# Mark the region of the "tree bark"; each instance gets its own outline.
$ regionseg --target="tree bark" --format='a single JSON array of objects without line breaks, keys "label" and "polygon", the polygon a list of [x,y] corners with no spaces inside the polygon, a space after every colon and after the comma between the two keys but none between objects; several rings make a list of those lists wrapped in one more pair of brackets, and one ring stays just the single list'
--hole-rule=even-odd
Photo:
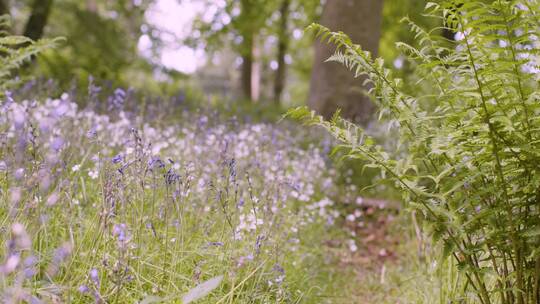
[{"label": "tree bark", "polygon": [[242,43],[240,47],[240,54],[242,58],[241,75],[241,88],[243,93],[243,97],[247,100],[252,100],[253,92],[253,70],[254,60],[255,32],[253,28],[246,22],[251,19],[253,7],[250,0],[240,0],[240,15],[238,19],[239,29],[242,39]]},{"label": "tree bark", "polygon": [[0,0],[0,16],[3,15],[9,15],[10,13],[8,0]]},{"label": "tree bark", "polygon": [[87,10],[91,12],[96,13],[97,11],[97,4],[96,0],[87,0],[86,3],[86,10]]},{"label": "tree bark", "polygon": [[274,89],[274,100],[277,105],[281,104],[281,99],[282,93],[284,89],[286,77],[286,65],[285,58],[289,43],[288,30],[288,22],[289,14],[290,0],[283,0],[280,7],[280,12],[279,37],[278,48],[277,61],[278,65],[275,76]]},{"label": "tree bark", "polygon": [[26,24],[24,32],[24,36],[28,37],[34,40],[40,39],[43,35],[46,24],[53,4],[53,0],[34,0],[31,9],[31,14]]},{"label": "tree bark", "polygon": [[261,75],[262,71],[261,62],[261,50],[258,43],[257,39],[254,39],[252,50],[252,56],[251,79],[251,101],[255,102],[259,101],[260,96],[261,92]]},{"label": "tree bark", "polygon": [[[364,77],[354,78],[353,73],[339,63],[324,61],[335,52],[335,47],[324,42],[316,42],[315,49],[315,62],[312,70],[308,105],[326,118],[330,118],[337,109],[341,109],[343,117],[365,125],[370,121],[375,108],[363,91],[370,88],[363,86]],[[335,31],[342,31],[349,35],[353,42],[361,45],[363,49],[371,52],[373,56],[377,56],[381,31],[383,0],[328,0],[323,9],[321,24]]]},{"label": "tree bark", "polygon": [[242,56],[241,77],[241,81],[242,91],[245,99],[252,99],[252,81],[253,59],[253,52],[254,40],[252,36],[245,35],[243,38]]}]

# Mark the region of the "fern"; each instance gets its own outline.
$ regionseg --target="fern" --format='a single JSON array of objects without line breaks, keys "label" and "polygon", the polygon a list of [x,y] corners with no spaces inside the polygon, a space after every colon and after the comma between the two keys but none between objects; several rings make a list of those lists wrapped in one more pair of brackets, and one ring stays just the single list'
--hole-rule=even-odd
[{"label": "fern", "polygon": [[336,53],[328,59],[342,63],[357,76],[366,75],[373,87],[370,92],[383,118],[395,121],[400,129],[400,140],[407,154],[388,153],[359,127],[336,116],[329,122],[305,108],[292,109],[288,115],[311,125],[322,126],[338,139],[350,158],[367,160],[369,166],[379,168],[401,189],[407,206],[421,213],[435,240],[442,242],[445,254],[453,256],[467,281],[466,288],[477,294],[472,303],[540,303],[540,95],[538,89],[537,65],[540,35],[538,25],[540,9],[538,1],[478,1],[453,0],[426,4],[426,16],[446,20],[447,25],[458,30],[458,40],[452,45],[437,35],[437,29],[425,30],[404,18],[417,39],[418,48],[401,42],[396,45],[417,68],[416,75],[423,91],[411,95],[405,93],[406,85],[413,86],[393,77],[392,71],[384,67],[383,59],[375,59],[341,32],[334,32],[316,23],[309,27],[319,38],[335,45]]},{"label": "fern", "polygon": [[20,83],[20,79],[15,76],[17,71],[23,67],[25,63],[29,62],[32,58],[46,50],[56,47],[63,38],[47,39],[42,39],[38,41],[34,41],[24,36],[9,35],[10,21],[9,16],[5,15],[0,17],[0,96],[4,95],[4,92]]}]

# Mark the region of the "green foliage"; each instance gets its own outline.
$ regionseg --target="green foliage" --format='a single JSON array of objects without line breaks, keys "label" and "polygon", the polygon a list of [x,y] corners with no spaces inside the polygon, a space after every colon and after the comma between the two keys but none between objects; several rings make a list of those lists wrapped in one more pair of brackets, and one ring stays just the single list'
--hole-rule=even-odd
[{"label": "green foliage", "polygon": [[424,222],[435,240],[441,243],[447,256],[451,256],[467,280],[467,289],[476,295],[467,301],[483,303],[538,303],[540,284],[540,187],[540,106],[535,62],[538,48],[538,14],[540,10],[538,1],[500,1],[489,3],[482,1],[444,1],[426,4],[426,15],[447,22],[449,27],[459,29],[462,38],[452,47],[434,30],[427,30],[408,21],[420,47],[402,43],[396,44],[417,67],[421,90],[412,95],[406,94],[403,81],[394,77],[392,72],[384,67],[383,59],[375,59],[341,32],[335,33],[320,25],[311,26],[318,36],[337,46],[337,51],[329,60],[341,62],[357,76],[366,75],[373,88],[369,91],[380,110],[381,117],[395,122],[399,127],[401,150],[394,153],[387,152],[359,127],[336,116],[330,122],[304,108],[292,109],[288,115],[312,125],[322,126],[342,142],[338,148],[345,150],[350,158],[368,161],[368,166],[377,168],[401,190],[408,206],[423,215]]},{"label": "green foliage", "polygon": [[426,27],[434,27],[443,25],[441,21],[428,18],[422,18],[423,9],[426,1],[410,0],[403,0],[401,1],[387,1],[384,3],[382,27],[382,33],[379,51],[379,56],[388,60],[396,58],[399,54],[399,50],[395,49],[393,46],[396,41],[402,41],[414,45],[414,35],[404,26],[398,21],[405,16],[416,22],[420,25]]},{"label": "green foliage", "polygon": [[48,49],[55,47],[61,40],[60,38],[52,39],[42,39],[38,41],[34,41],[26,37],[22,36],[10,35],[8,31],[11,25],[9,16],[5,15],[0,16],[0,96],[4,94],[3,92],[12,87],[20,83],[21,79],[13,76],[16,71],[19,70],[28,62],[38,54]]},{"label": "green foliage", "polygon": [[[117,3],[118,4],[101,5],[103,1],[96,1],[100,6],[94,11],[89,9],[80,1],[63,1],[54,5],[51,14],[48,31],[51,35],[58,35],[68,38],[65,46],[59,50],[47,52],[38,61],[39,69],[38,73],[58,81],[65,91],[69,89],[75,79],[81,87],[86,87],[87,79],[91,76],[99,80],[112,81],[114,86],[127,86],[141,71],[151,74],[152,67],[137,55],[137,43],[143,18],[143,8],[135,7],[126,12],[121,9],[128,5]],[[104,14],[111,11],[116,13],[115,19]],[[137,69],[136,74],[130,69]]]},{"label": "green foliage", "polygon": [[[188,39],[187,43],[193,45],[199,45],[202,43],[208,51],[214,51],[220,48],[232,38],[236,38],[241,42],[233,45],[234,50],[241,54],[248,54],[251,50],[253,40],[265,25],[265,23],[273,11],[278,9],[278,1],[242,0],[226,0],[224,6],[219,12],[214,15],[210,21],[206,21],[199,17],[195,20],[193,25],[195,30],[202,37],[195,37],[195,39]],[[212,1],[206,1],[205,5],[209,7],[216,4]],[[222,21],[227,19],[227,22]]]}]

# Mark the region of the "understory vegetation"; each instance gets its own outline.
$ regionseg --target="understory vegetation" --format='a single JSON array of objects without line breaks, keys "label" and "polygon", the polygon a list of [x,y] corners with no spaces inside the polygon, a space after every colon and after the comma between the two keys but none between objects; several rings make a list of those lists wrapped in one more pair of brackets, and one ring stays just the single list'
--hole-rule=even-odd
[{"label": "understory vegetation", "polygon": [[262,303],[323,303],[341,295],[335,293],[346,278],[330,267],[321,241],[335,237],[344,238],[344,234],[330,228],[342,217],[334,202],[356,199],[356,195],[335,183],[337,173],[325,155],[331,140],[323,141],[296,126],[284,123],[277,126],[261,123],[241,123],[232,118],[224,121],[211,113],[185,114],[174,120],[157,120],[121,111],[126,93],[119,89],[109,99],[109,115],[102,115],[88,109],[79,109],[67,93],[58,99],[16,101],[18,95],[7,95],[0,116],[2,154],[0,163],[3,207],[1,211],[3,254],[1,287],[4,301],[14,303],[19,301],[102,302],[177,302],[188,303],[188,290],[213,278],[212,294],[204,298],[207,303],[257,302]]},{"label": "understory vegetation", "polygon": [[357,76],[366,76],[372,88],[370,92],[380,109],[381,117],[390,121],[399,129],[399,148],[388,152],[361,128],[337,116],[328,121],[304,108],[293,110],[288,114],[307,123],[321,126],[341,141],[340,149],[346,152],[349,157],[367,162],[367,166],[376,168],[403,193],[403,201],[441,249],[444,256],[436,261],[446,270],[448,293],[439,292],[441,303],[536,303],[540,302],[539,168],[540,106],[538,93],[537,62],[539,4],[535,1],[494,1],[488,4],[482,1],[440,1],[426,5],[426,14],[434,18],[445,18],[448,27],[457,29],[457,45],[448,47],[448,42],[406,19],[419,42],[418,48],[402,43],[397,45],[415,66],[417,76],[414,84],[405,84],[384,67],[383,59],[376,59],[350,40],[345,33],[333,32],[319,24],[311,27],[321,38],[337,46],[337,51],[329,60],[341,62]]},{"label": "understory vegetation", "polygon": [[[312,110],[330,86],[310,95],[310,108],[300,107],[285,112],[281,99],[288,99],[306,86],[285,90],[289,40],[289,15],[300,25],[317,15],[332,23],[348,9],[338,1],[313,2],[288,0],[263,2],[231,1],[207,4],[214,19],[205,21],[204,13],[193,20],[198,36],[190,44],[216,47],[231,37],[236,57],[215,57],[229,61],[224,69],[239,68],[241,99],[230,83],[207,86],[208,92],[224,91],[222,98],[190,85],[198,77],[167,70],[137,55],[135,36],[140,34],[158,47],[159,31],[145,23],[147,10],[158,2],[147,1],[64,3],[62,7],[79,13],[68,16],[77,33],[85,31],[85,22],[104,21],[92,36],[110,30],[104,54],[91,48],[92,39],[80,39],[79,34],[49,39],[43,33],[52,1],[34,2],[28,23],[40,30],[36,38],[14,35],[9,14],[21,19],[27,4],[18,2],[11,10],[0,0],[0,33],[0,303],[345,303],[540,304],[540,96],[539,91],[540,3],[535,0],[442,0],[426,3],[420,23],[404,17],[401,24],[411,30],[408,36],[382,16],[383,2],[354,2],[380,11],[372,21],[375,37],[369,47],[377,52],[380,34],[376,27],[383,21],[391,36],[413,38],[396,44],[396,50],[382,50],[382,57],[398,54],[392,67],[344,34],[314,22],[306,31],[331,46],[316,44],[315,59],[331,49],[336,52],[327,60],[343,64],[357,79],[347,78],[334,66],[319,64],[313,70],[311,86],[331,80],[341,84],[334,97],[356,96],[366,89],[362,107],[350,107],[330,118]],[[259,85],[261,52],[266,62],[272,50],[258,50],[278,24],[278,60],[268,67],[276,72],[274,89]],[[346,103],[344,98],[332,103],[326,98],[324,112]],[[299,67],[305,77],[311,72],[303,57]],[[400,8],[394,3],[384,9],[396,16]],[[116,55],[102,61],[108,48],[116,48]],[[299,55],[306,40],[292,44]],[[137,84],[137,89],[118,87],[131,81]],[[416,9],[418,2],[407,0],[407,7]],[[347,83],[360,85],[352,94]],[[87,16],[81,26],[74,16]],[[124,40],[129,41],[125,55],[121,47]],[[379,115],[378,123],[370,119],[374,111]],[[128,53],[138,60],[130,66]],[[73,70],[69,73],[57,67],[65,65]],[[65,28],[60,22],[53,33]],[[94,67],[100,76],[90,76]],[[57,74],[63,79],[46,79]],[[292,82],[302,84],[302,76]]]}]

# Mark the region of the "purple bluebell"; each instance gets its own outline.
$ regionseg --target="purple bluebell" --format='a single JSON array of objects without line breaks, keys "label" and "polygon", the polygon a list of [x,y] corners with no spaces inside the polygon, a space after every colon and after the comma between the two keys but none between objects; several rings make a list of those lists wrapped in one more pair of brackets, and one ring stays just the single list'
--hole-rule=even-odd
[{"label": "purple bluebell", "polygon": [[33,254],[25,259],[23,263],[24,267],[23,274],[24,272],[24,276],[28,279],[33,277],[33,276],[37,274],[37,271],[36,266],[38,262],[38,260]]},{"label": "purple bluebell", "polygon": [[68,243],[66,243],[64,244],[55,250],[53,257],[53,262],[58,265],[64,261],[71,253],[71,245]]},{"label": "purple bluebell", "polygon": [[240,198],[239,202],[237,203],[237,207],[239,208],[244,206],[245,202],[244,198]]},{"label": "purple bluebell", "polygon": [[60,137],[55,137],[51,143],[51,147],[54,151],[59,152],[57,151],[61,150],[64,145],[64,140]]},{"label": "purple bluebell", "polygon": [[165,178],[168,185],[174,184],[176,182],[180,179],[180,175],[176,174],[173,169],[169,169],[165,175]]},{"label": "purple bluebell", "polygon": [[80,285],[78,288],[78,290],[79,292],[84,294],[89,292],[89,290],[88,286],[84,285]]},{"label": "purple bluebell", "polygon": [[99,287],[100,283],[99,277],[99,273],[97,269],[95,268],[94,268],[90,270],[89,275],[89,276],[91,280],[94,284],[94,285]]},{"label": "purple bluebell", "polygon": [[69,103],[66,98],[60,101],[60,103],[52,110],[53,117],[59,118],[64,116],[69,110]]},{"label": "purple bluebell", "polygon": [[6,112],[9,107],[14,103],[13,94],[11,91],[5,91],[5,99],[1,106],[2,106],[3,113],[4,112]]},{"label": "purple bluebell", "polygon": [[260,251],[263,241],[267,238],[263,235],[258,235],[256,240],[255,247],[255,252],[258,254],[260,254]]},{"label": "purple bluebell", "polygon": [[123,161],[124,157],[122,154],[118,154],[112,158],[112,163],[117,164]]},{"label": "purple bluebell", "polygon": [[165,167],[165,163],[158,157],[154,156],[149,159],[148,164],[149,169],[152,170],[156,168],[160,168],[160,169]]},{"label": "purple bluebell", "polygon": [[16,130],[21,130],[24,126],[27,120],[27,114],[23,108],[19,106],[15,107],[14,106],[12,112],[13,116],[12,118],[13,120],[13,126],[14,126]]},{"label": "purple bluebell", "polygon": [[93,77],[91,76],[89,76],[88,81],[89,81],[88,88],[88,93],[90,96],[91,97],[96,97],[101,91],[102,90],[101,87],[97,86]]},{"label": "purple bluebell", "polygon": [[123,108],[127,93],[122,89],[121,88],[117,88],[114,92],[114,94],[108,98],[108,106],[109,110],[120,110]]},{"label": "purple bluebell", "polygon": [[115,224],[113,227],[113,235],[116,236],[119,242],[124,242],[128,241],[127,229],[127,225],[123,223],[119,224]]},{"label": "purple bluebell", "polygon": [[94,138],[97,136],[97,131],[95,126],[94,126],[89,130],[88,130],[86,134],[87,138],[93,139]]},{"label": "purple bluebell", "polygon": [[273,270],[280,273],[280,274],[284,274],[285,272],[284,268],[280,265],[279,264],[275,264],[273,267]]}]

